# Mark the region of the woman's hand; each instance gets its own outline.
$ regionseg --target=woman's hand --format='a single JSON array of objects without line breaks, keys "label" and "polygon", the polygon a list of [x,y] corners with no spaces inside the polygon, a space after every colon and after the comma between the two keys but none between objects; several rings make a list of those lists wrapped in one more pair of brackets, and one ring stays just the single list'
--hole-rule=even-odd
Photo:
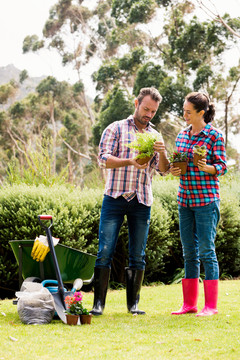
[{"label": "woman's hand", "polygon": [[170,166],[170,171],[173,176],[178,176],[178,178],[181,174],[181,169],[177,167],[173,167],[173,165]]},{"label": "woman's hand", "polygon": [[200,171],[206,171],[206,158],[202,158],[204,159],[198,160],[198,165],[197,165]]},{"label": "woman's hand", "polygon": [[215,166],[211,165],[207,165],[206,160],[206,158],[204,158],[198,161],[198,165],[197,165],[199,169],[199,171],[203,171],[208,173],[212,175],[216,175],[217,172]]}]

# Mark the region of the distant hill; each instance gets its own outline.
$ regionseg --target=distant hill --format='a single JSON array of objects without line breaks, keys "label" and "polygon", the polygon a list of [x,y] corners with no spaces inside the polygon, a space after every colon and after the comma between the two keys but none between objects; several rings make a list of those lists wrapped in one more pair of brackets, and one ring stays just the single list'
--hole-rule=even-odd
[{"label": "distant hill", "polygon": [[[35,92],[35,89],[37,86],[46,76],[43,76],[39,77],[30,77],[25,80],[20,86],[17,93],[15,98],[14,101],[17,101],[22,99],[26,97],[29,93],[34,92]],[[12,64],[2,67],[0,67],[0,85],[7,83],[12,79],[19,83],[19,76],[21,72],[22,71],[18,69]]]}]

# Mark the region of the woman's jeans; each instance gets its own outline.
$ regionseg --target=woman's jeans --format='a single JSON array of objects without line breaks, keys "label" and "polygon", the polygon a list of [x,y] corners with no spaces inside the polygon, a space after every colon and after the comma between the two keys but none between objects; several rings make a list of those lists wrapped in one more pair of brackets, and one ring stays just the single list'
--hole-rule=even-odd
[{"label": "woman's jeans", "polygon": [[205,206],[189,207],[178,206],[180,226],[180,233],[183,250],[184,265],[185,271],[185,278],[199,278],[200,274],[200,260],[204,267],[206,280],[215,280],[219,278],[219,270],[218,263],[215,251],[215,246],[216,228],[220,218],[219,204],[219,200],[211,203]]},{"label": "woman's jeans", "polygon": [[95,267],[111,267],[111,263],[117,242],[120,229],[125,215],[127,216],[129,240],[129,267],[134,269],[145,270],[145,251],[149,228],[150,220],[151,207],[149,207],[139,203],[136,196],[129,202],[121,196],[116,199],[104,194],[100,219],[99,232],[99,247]]}]

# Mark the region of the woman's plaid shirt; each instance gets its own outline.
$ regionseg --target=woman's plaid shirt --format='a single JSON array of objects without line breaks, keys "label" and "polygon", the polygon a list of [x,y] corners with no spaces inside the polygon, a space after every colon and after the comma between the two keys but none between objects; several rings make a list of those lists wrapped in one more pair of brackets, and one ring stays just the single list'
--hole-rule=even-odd
[{"label": "woman's plaid shirt", "polygon": [[[219,199],[219,181],[218,176],[225,174],[227,172],[225,148],[223,136],[220,132],[209,123],[197,135],[193,135],[190,139],[190,134],[191,126],[180,132],[176,139],[176,143],[177,151],[186,152],[188,153],[188,165],[186,174],[180,176],[180,182],[178,194],[178,203],[182,206],[203,206]],[[198,145],[200,146],[205,145],[207,149],[207,165],[213,165],[216,169],[216,175],[212,175],[202,171],[199,171],[198,167],[193,164],[193,145]]]},{"label": "woman's plaid shirt", "polygon": [[[147,168],[143,170],[139,170],[133,166],[128,166],[124,167],[107,169],[108,176],[107,177],[104,194],[108,195],[114,198],[116,198],[122,195],[127,198],[130,193],[129,200],[136,194],[139,202],[147,206],[151,206],[153,201],[152,190],[152,178],[155,170],[160,173],[158,169],[159,158],[159,154],[155,153]],[[134,122],[133,116],[132,115],[126,119],[114,122],[105,129],[102,135],[99,147],[98,163],[101,168],[106,168],[106,162],[110,155],[120,158],[133,158],[137,156],[137,152],[130,149],[127,145],[135,139],[135,134],[138,130]],[[145,130],[148,132],[156,132],[149,123]]]}]

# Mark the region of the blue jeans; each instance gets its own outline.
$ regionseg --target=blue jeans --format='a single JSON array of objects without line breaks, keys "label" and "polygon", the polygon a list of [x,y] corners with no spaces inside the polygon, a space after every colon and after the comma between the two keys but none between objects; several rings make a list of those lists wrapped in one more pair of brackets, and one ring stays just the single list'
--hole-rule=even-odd
[{"label": "blue jeans", "polygon": [[151,207],[149,207],[139,203],[136,196],[129,202],[121,196],[115,199],[107,195],[104,195],[100,219],[99,232],[99,246],[95,267],[111,267],[111,263],[117,242],[120,229],[125,215],[127,215],[129,242],[129,267],[141,270],[145,270],[145,251],[149,228],[150,220]]},{"label": "blue jeans", "polygon": [[215,280],[219,278],[219,270],[218,263],[215,251],[215,246],[216,228],[220,218],[219,204],[219,200],[211,203],[205,206],[189,207],[178,206],[180,233],[183,251],[185,274],[185,278],[198,278],[200,275],[200,260],[204,266],[205,276],[205,280]]}]

